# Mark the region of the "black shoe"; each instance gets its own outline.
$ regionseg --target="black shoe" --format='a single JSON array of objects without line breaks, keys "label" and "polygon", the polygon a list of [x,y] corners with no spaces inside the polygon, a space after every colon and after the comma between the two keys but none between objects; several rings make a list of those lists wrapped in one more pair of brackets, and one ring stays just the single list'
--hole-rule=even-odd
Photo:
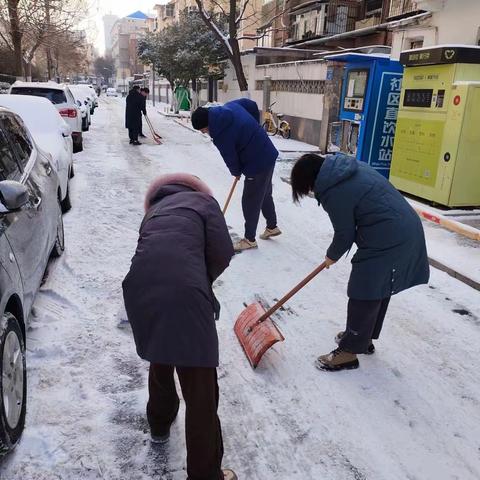
[{"label": "black shoe", "polygon": [[129,144],[133,144],[133,142],[135,141],[131,140],[130,139]]},{"label": "black shoe", "polygon": [[146,138],[146,134],[145,136],[142,132],[140,135],[139,133],[139,137],[142,138]]},{"label": "black shoe", "polygon": [[157,444],[165,444],[169,439],[170,435],[170,431],[163,435],[156,435],[152,433],[151,434],[151,439],[152,443]]},{"label": "black shoe", "polygon": [[132,145],[142,145],[140,144],[142,143],[137,140],[136,140],[132,142]]}]

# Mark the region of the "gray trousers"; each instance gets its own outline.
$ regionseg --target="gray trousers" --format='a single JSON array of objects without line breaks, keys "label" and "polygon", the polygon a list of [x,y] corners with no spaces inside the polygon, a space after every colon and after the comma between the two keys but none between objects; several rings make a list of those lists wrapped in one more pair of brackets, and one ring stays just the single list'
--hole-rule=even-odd
[{"label": "gray trousers", "polygon": [[242,198],[242,207],[245,220],[245,238],[251,241],[255,241],[260,212],[262,213],[266,220],[267,224],[267,228],[274,229],[277,225],[277,218],[272,193],[272,179],[274,168],[253,176],[245,176],[244,188]]},{"label": "gray trousers", "polygon": [[372,339],[378,339],[382,329],[383,324],[390,300],[390,297],[380,300],[359,300],[349,299],[348,305],[347,322],[345,332],[339,344],[340,349],[350,352],[361,354],[366,352]]}]

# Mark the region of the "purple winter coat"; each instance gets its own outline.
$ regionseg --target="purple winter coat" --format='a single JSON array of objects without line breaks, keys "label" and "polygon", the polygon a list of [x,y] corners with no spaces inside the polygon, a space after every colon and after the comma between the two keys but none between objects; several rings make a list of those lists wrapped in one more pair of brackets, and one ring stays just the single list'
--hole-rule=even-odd
[{"label": "purple winter coat", "polygon": [[123,291],[126,311],[133,330],[138,356],[153,363],[191,367],[217,367],[219,360],[218,340],[215,323],[219,313],[219,307],[212,290],[212,283],[227,268],[234,253],[232,244],[223,215],[217,202],[211,195],[182,184],[167,184],[150,191],[147,203],[148,210],[140,228],[140,235],[136,252],[132,260],[131,268],[123,282]]}]

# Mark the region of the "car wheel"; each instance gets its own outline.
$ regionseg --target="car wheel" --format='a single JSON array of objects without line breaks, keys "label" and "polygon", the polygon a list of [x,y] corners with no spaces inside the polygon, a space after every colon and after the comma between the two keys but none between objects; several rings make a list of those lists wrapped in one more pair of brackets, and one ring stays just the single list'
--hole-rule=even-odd
[{"label": "car wheel", "polygon": [[75,143],[74,142],[73,149],[73,153],[78,153],[83,151],[83,138],[79,138],[81,139]]},{"label": "car wheel", "polygon": [[57,230],[55,242],[54,246],[50,255],[55,258],[59,257],[63,254],[65,247],[64,229],[63,220],[62,210],[61,206],[60,201],[58,203],[59,209],[57,221],[58,221],[57,226]]},{"label": "car wheel", "polygon": [[69,193],[69,187],[67,184],[67,191],[65,197],[61,202],[61,207],[62,213],[66,213],[67,212],[72,208],[71,201]]},{"label": "car wheel", "polygon": [[15,316],[7,312],[3,314],[0,330],[0,412],[0,454],[5,454],[14,448],[21,436],[24,428],[26,412],[27,392],[26,364],[25,353],[25,344],[21,328]]}]

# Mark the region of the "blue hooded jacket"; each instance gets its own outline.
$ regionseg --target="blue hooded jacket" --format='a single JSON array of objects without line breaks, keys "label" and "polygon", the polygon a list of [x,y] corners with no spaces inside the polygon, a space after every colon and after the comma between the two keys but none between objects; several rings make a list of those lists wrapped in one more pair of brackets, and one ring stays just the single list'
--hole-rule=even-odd
[{"label": "blue hooded jacket", "polygon": [[278,156],[278,152],[269,138],[258,122],[259,114],[255,102],[247,99],[239,99],[221,106],[209,108],[209,132],[212,139],[219,151],[232,175],[237,176],[241,175],[252,176],[265,172],[273,168]]},{"label": "blue hooded jacket", "polygon": [[348,289],[348,297],[359,300],[380,300],[416,285],[427,283],[429,278],[429,267],[422,223],[415,211],[390,182],[364,162],[359,162],[353,157],[343,154],[327,155],[317,177],[314,190],[316,198],[328,214],[334,228],[334,237],[326,255],[333,260],[339,260],[355,243],[358,249],[352,260],[353,267]]}]

